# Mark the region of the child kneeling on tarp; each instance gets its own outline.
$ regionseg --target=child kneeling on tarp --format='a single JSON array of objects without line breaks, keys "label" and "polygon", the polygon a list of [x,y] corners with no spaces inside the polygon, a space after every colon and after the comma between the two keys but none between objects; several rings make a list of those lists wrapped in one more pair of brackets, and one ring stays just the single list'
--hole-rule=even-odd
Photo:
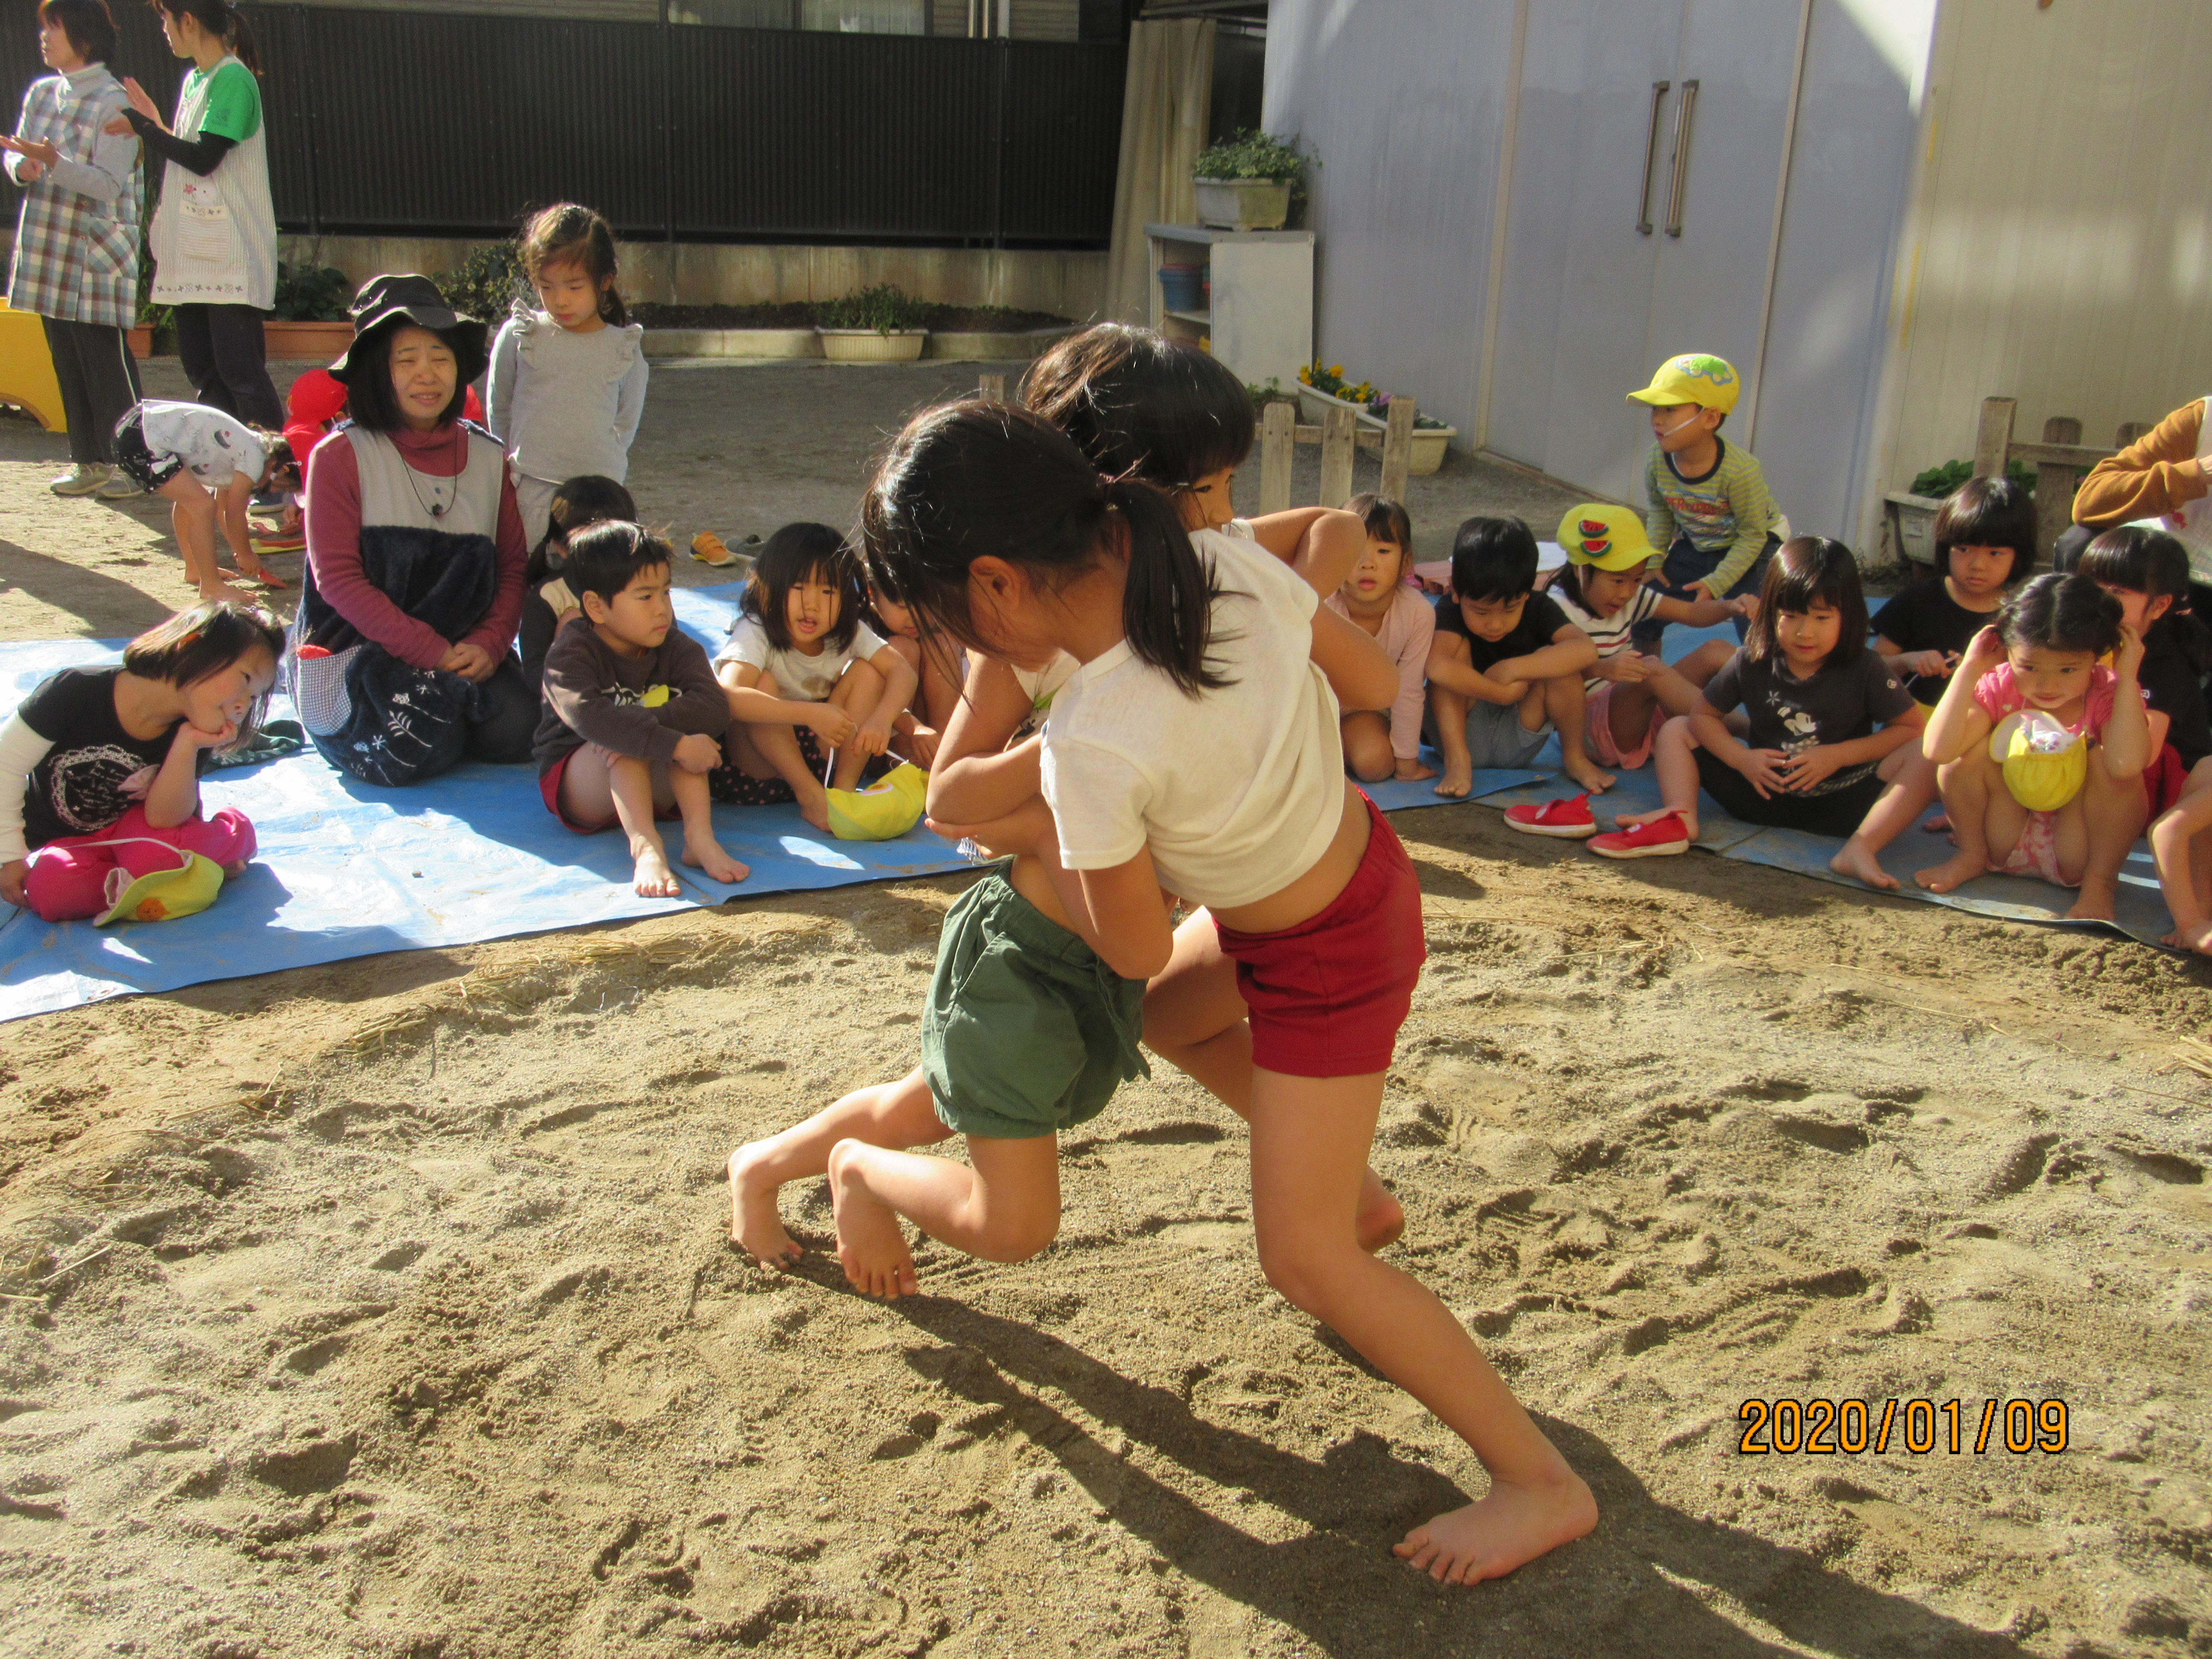
[{"label": "child kneeling on tarp", "polygon": [[729,722],[728,705],[702,647],[674,627],[670,546],[635,524],[618,520],[595,524],[570,538],[565,581],[581,609],[561,630],[544,658],[541,719],[534,740],[543,799],[565,825],[580,834],[594,834],[620,823],[635,861],[635,888],[640,896],[674,897],[681,894],[654,821],[680,817],[684,827],[683,860],[719,883],[741,882],[749,868],[722,851],[713,835],[707,775],[721,762],[721,737]]}]

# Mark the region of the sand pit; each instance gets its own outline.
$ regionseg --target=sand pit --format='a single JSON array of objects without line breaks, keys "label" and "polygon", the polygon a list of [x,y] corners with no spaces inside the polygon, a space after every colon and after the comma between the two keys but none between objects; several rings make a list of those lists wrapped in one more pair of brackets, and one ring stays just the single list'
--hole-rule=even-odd
[{"label": "sand pit", "polygon": [[[1389,1555],[1407,1525],[1483,1487],[1455,1439],[1264,1285],[1252,1253],[1243,1127],[1171,1073],[1132,1089],[1066,1151],[1064,1233],[1039,1260],[996,1267],[925,1249],[922,1297],[887,1308],[842,1286],[819,1184],[787,1193],[785,1216],[812,1252],[792,1275],[760,1273],[726,1244],[721,1162],[732,1145],[906,1067],[949,880],[757,900],[647,922],[213,984],[0,1026],[0,1653],[247,1659],[697,1655],[1518,1655],[2173,1656],[2212,1650],[2212,1454],[2207,1454],[2212,1082],[2186,1064],[2212,1028],[2212,970],[2117,939],[1990,923],[1700,856],[1623,868],[1507,833],[1494,812],[1463,807],[1398,816],[1425,889],[1431,961],[1388,1089],[1375,1161],[1411,1215],[1396,1255],[1468,1322],[1604,1505],[1597,1533],[1495,1585],[1439,1590]],[[0,636],[123,633],[182,596],[155,515],[41,502],[58,441],[0,428]],[[741,501],[720,528],[836,513],[872,434],[924,388],[921,376],[809,381],[729,369],[657,380],[639,490],[649,514],[694,526],[692,459],[751,422],[752,466],[781,439],[759,417],[810,385],[839,387],[842,457]],[[1899,1406],[1881,1451],[1742,1455],[1738,1407],[1749,1398]],[[2064,1451],[1974,1449],[1985,1401],[2064,1401]],[[1447,469],[1422,523],[1494,504],[1492,475]],[[1933,1408],[1917,1454],[1908,1401],[1959,1401],[1961,1450]]]}]

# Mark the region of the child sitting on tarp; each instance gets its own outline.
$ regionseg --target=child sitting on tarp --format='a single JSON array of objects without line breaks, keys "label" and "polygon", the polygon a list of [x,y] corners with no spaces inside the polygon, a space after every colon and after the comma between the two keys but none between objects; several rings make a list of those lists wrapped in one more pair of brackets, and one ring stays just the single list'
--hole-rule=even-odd
[{"label": "child sitting on tarp", "polygon": [[675,897],[681,893],[654,823],[679,817],[685,826],[683,860],[719,883],[741,882],[750,871],[720,848],[713,834],[708,776],[721,762],[721,738],[731,716],[702,647],[675,627],[671,596],[672,550],[634,523],[611,520],[583,530],[570,541],[565,580],[581,609],[562,630],[544,659],[542,718],[534,739],[543,800],[567,827],[582,835],[622,825],[635,862],[635,889],[643,896]]},{"label": "child sitting on tarp", "polygon": [[40,684],[0,729],[0,899],[35,909],[44,921],[158,919],[206,908],[226,877],[239,874],[257,850],[252,825],[234,808],[202,817],[198,780],[215,752],[250,743],[274,683],[283,642],[282,629],[266,611],[218,599],[180,613],[131,641],[118,667],[64,669]]}]

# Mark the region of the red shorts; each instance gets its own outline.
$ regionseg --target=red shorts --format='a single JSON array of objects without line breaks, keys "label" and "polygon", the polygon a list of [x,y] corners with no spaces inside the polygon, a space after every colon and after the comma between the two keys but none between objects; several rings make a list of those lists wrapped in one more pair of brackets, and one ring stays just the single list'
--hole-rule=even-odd
[{"label": "red shorts", "polygon": [[2154,821],[2178,801],[2190,774],[2178,750],[2168,742],[2142,775],[2146,794],[2149,821]]},{"label": "red shorts", "polygon": [[[581,823],[567,816],[562,806],[562,787],[567,768],[581,749],[568,752],[540,775],[541,797],[545,805],[565,826],[578,834],[599,834],[619,823],[618,815],[611,815],[599,823]],[[670,822],[681,817],[680,810],[672,805],[655,811],[656,820]]]},{"label": "red shorts", "polygon": [[1371,840],[1360,866],[1339,896],[1325,910],[1291,929],[1267,934],[1243,933],[1215,924],[1223,951],[1237,961],[1238,988],[1249,1008],[1255,1066],[1283,1074],[1314,1078],[1361,1076],[1387,1070],[1426,955],[1419,888],[1411,860],[1378,809],[1368,799]]}]

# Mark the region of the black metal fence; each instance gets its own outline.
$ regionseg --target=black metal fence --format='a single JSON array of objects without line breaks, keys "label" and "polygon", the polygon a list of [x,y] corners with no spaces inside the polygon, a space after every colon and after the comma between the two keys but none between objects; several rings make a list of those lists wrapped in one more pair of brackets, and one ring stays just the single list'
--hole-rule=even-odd
[{"label": "black metal fence", "polygon": [[[255,5],[246,9],[261,44],[272,187],[282,228],[307,233],[487,235],[507,232],[532,206],[571,198],[598,207],[626,238],[1102,247],[1109,240],[1127,49],[1119,46]],[[165,110],[173,106],[183,66],[169,56],[148,7],[113,0],[123,39],[112,69],[137,77]],[[40,73],[31,6],[0,39],[0,87],[23,88]]]}]

